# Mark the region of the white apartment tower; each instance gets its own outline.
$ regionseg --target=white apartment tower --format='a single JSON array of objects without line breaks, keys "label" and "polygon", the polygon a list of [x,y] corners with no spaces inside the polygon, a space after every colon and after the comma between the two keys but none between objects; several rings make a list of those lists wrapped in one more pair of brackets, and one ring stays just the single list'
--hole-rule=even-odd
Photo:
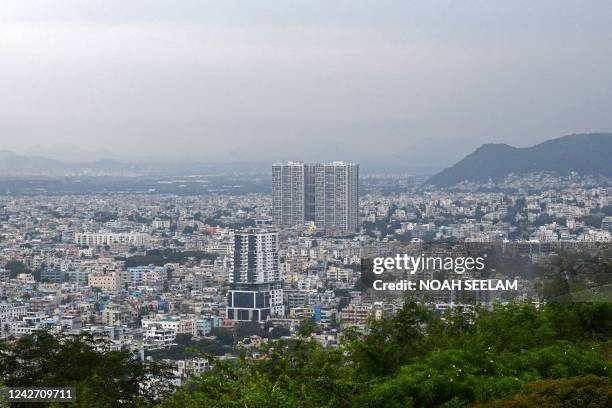
[{"label": "white apartment tower", "polygon": [[272,166],[273,218],[274,224],[281,226],[288,226],[303,225],[305,221],[309,221],[308,217],[306,213],[308,196],[306,186],[309,179],[309,166],[301,162],[293,161],[285,164],[275,164]]},{"label": "white apartment tower", "polygon": [[357,164],[338,162],[314,165],[314,193],[315,225],[345,231],[356,231],[359,226],[359,206],[358,202],[359,196],[359,168]]}]

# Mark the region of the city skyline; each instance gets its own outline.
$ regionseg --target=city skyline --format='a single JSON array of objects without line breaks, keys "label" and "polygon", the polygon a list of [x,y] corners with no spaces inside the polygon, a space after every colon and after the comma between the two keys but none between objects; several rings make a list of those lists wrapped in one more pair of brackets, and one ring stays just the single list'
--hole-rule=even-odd
[{"label": "city skyline", "polygon": [[281,408],[583,406],[608,408],[612,394],[612,161],[612,2],[601,0],[517,0],[502,2],[441,0],[174,0],[5,0],[0,9],[0,249],[0,405],[132,407],[277,407]]}]

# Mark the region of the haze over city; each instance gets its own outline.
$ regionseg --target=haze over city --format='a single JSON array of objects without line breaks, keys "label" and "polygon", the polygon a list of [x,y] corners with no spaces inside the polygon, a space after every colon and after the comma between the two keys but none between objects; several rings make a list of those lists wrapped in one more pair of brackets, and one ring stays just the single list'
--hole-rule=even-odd
[{"label": "haze over city", "polygon": [[573,2],[569,1],[463,2],[348,1],[332,2],[231,1],[223,2],[183,1],[19,1],[4,1],[0,17],[0,86],[5,96],[0,103],[0,149],[73,161],[106,158],[130,159],[234,161],[272,161],[290,158],[326,160],[337,158],[366,161],[412,161],[416,164],[450,165],[483,143],[496,141],[522,147],[574,132],[603,132],[612,130],[609,108],[612,101],[612,79],[608,73],[612,62],[612,7],[606,1]]},{"label": "haze over city", "polygon": [[5,0],[0,8],[0,307],[0,408],[34,402],[37,407],[205,408],[258,407],[299,408],[475,407],[612,407],[612,117],[612,3],[603,1],[311,0]]}]

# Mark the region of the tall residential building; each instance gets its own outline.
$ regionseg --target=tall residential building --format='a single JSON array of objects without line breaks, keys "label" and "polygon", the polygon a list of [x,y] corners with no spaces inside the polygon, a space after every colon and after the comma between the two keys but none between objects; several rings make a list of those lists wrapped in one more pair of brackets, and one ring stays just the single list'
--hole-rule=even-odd
[{"label": "tall residential building", "polygon": [[279,264],[278,243],[278,233],[252,229],[242,232],[235,233],[234,238],[233,264],[230,275],[230,288],[228,296],[227,318],[231,320],[246,321],[264,321],[270,316],[284,316],[282,277]]},{"label": "tall residential building", "polygon": [[280,227],[290,227],[302,225],[308,221],[313,221],[318,227],[346,231],[356,231],[359,226],[359,168],[358,164],[340,162],[334,162],[326,164],[307,164],[300,162],[289,162],[285,164],[273,164],[272,169],[272,188],[273,222]]},{"label": "tall residential building", "polygon": [[359,168],[357,164],[337,162],[326,164],[317,164],[314,168],[314,192],[315,224],[322,227],[347,231],[356,231],[359,226]]},{"label": "tall residential building", "polygon": [[272,167],[273,217],[273,221],[276,225],[283,226],[288,226],[303,225],[305,221],[310,221],[306,215],[308,196],[306,187],[308,183],[309,171],[309,166],[301,162],[289,162],[285,164],[274,164]]}]

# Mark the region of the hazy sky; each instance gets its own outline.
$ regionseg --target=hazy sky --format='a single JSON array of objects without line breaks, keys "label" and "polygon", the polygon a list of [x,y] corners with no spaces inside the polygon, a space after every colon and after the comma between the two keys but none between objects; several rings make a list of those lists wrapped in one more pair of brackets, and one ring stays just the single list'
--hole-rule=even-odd
[{"label": "hazy sky", "polygon": [[611,1],[383,1],[315,1],[224,1],[2,0],[0,16],[0,149],[78,159],[115,154],[121,157],[143,156],[216,160],[261,160],[331,158],[363,160],[369,156],[448,161],[484,142],[503,142],[515,145],[527,145],[570,133],[612,130],[612,5]]}]

